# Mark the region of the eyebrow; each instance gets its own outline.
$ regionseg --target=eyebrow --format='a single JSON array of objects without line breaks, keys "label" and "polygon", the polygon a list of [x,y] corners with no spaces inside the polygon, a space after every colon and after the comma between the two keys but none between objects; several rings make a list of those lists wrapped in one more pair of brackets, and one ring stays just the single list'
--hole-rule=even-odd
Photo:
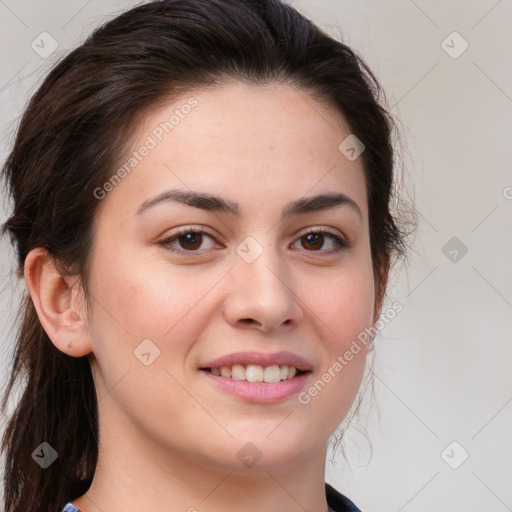
[{"label": "eyebrow", "polygon": [[[183,204],[204,210],[209,211],[225,213],[235,216],[240,216],[239,204],[228,199],[206,193],[180,190],[168,190],[142,203],[137,210],[136,214],[139,215],[150,208],[160,203],[169,201]],[[282,212],[282,217],[284,218],[296,215],[304,214],[332,209],[341,206],[348,206],[357,213],[362,220],[362,213],[357,203],[350,197],[342,193],[327,193],[323,194],[299,199],[288,204]]]}]

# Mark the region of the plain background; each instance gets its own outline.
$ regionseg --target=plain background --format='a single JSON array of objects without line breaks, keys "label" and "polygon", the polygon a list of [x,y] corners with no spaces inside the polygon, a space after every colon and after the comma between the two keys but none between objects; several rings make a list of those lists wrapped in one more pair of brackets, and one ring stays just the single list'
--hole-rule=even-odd
[{"label": "plain background", "polygon": [[[339,37],[360,53],[383,83],[393,115],[398,116],[405,146],[402,155],[409,187],[413,187],[419,222],[408,264],[391,283],[388,304],[398,300],[404,308],[376,339],[375,393],[377,405],[367,409],[359,424],[366,424],[367,438],[351,427],[345,441],[348,462],[340,455],[326,467],[326,480],[348,496],[366,512],[478,511],[499,512],[512,509],[512,371],[512,274],[511,265],[512,192],[511,153],[512,72],[509,55],[512,44],[512,0],[451,1],[295,0],[292,4],[335,37]],[[107,19],[141,2],[123,0],[0,0],[0,158],[4,162],[19,117],[29,98],[51,66]],[[1,377],[4,382],[12,351],[16,298],[21,288],[11,275],[15,259],[6,236],[0,242],[0,280]],[[60,46],[46,59],[41,58],[30,45],[45,30]],[[9,201],[2,199],[0,222],[4,222],[10,211]]]}]

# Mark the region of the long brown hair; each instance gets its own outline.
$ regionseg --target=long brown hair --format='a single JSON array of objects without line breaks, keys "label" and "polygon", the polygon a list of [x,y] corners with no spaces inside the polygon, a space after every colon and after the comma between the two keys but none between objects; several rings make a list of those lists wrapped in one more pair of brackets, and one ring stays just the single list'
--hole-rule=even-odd
[{"label": "long brown hair", "polygon": [[[383,93],[376,79],[361,58],[342,42],[336,41],[288,5],[278,0],[162,0],[141,5],[124,13],[95,30],[85,42],[56,64],[32,98],[20,122],[13,147],[1,171],[15,206],[1,233],[8,232],[17,254],[17,277],[22,278],[25,259],[30,250],[41,246],[56,260],[63,275],[78,275],[87,293],[89,251],[92,240],[92,225],[100,203],[93,192],[108,180],[130,142],[134,127],[148,109],[184,91],[206,87],[232,78],[258,84],[274,81],[293,84],[326,101],[344,117],[354,135],[366,145],[362,157],[368,194],[371,253],[379,289],[383,294],[390,256],[405,254],[404,235],[390,209],[394,188],[393,120],[383,105]],[[4,413],[17,383],[22,384],[22,392],[7,423],[1,446],[5,456],[4,495],[7,512],[60,510],[65,503],[85,493],[92,481],[98,456],[97,400],[88,357],[70,357],[55,348],[40,323],[30,295],[26,291],[21,306],[13,364],[2,406]],[[32,454],[45,441],[58,453],[58,460],[45,469],[35,463]]]}]

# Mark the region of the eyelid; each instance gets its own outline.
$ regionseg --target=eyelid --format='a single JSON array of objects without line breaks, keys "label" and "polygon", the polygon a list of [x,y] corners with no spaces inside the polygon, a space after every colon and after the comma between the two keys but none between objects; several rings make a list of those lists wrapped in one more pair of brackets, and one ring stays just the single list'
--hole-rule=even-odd
[{"label": "eyelid", "polygon": [[209,232],[205,225],[186,225],[177,228],[170,234],[166,234],[164,238],[160,242],[164,242],[172,238],[177,238],[177,237],[191,233],[197,233],[206,234],[213,238],[217,238],[219,235]]},{"label": "eyelid", "polygon": [[295,235],[295,238],[299,238],[303,236],[312,232],[327,233],[340,238],[346,243],[348,244],[346,237],[340,232],[329,227],[320,225],[320,226],[307,227],[300,231]]}]

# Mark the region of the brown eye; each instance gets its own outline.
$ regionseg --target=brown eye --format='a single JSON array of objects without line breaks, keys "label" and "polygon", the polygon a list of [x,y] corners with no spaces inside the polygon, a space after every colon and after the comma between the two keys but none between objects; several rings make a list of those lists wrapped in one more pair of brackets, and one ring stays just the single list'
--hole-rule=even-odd
[{"label": "brown eye", "polygon": [[306,241],[303,245],[304,248],[308,249],[317,250],[323,246],[324,242],[324,235],[321,233],[312,233],[302,237],[302,239]]},{"label": "brown eye", "polygon": [[[348,248],[348,244],[338,236],[325,230],[313,230],[300,237],[298,241],[301,241],[301,247],[305,249],[309,252],[315,252],[331,254],[339,252],[344,249]],[[331,242],[331,248],[327,250],[321,250],[329,239]]]},{"label": "brown eye", "polygon": [[186,234],[178,236],[177,239],[179,241],[181,248],[188,250],[196,250],[200,248],[202,241],[203,235],[204,234],[200,233],[191,232]]},{"label": "brown eye", "polygon": [[208,247],[200,249],[206,239],[210,239],[214,241],[213,237],[200,229],[187,228],[182,230],[175,234],[157,243],[170,251],[186,255],[191,252],[191,256],[213,247],[214,243]]}]

